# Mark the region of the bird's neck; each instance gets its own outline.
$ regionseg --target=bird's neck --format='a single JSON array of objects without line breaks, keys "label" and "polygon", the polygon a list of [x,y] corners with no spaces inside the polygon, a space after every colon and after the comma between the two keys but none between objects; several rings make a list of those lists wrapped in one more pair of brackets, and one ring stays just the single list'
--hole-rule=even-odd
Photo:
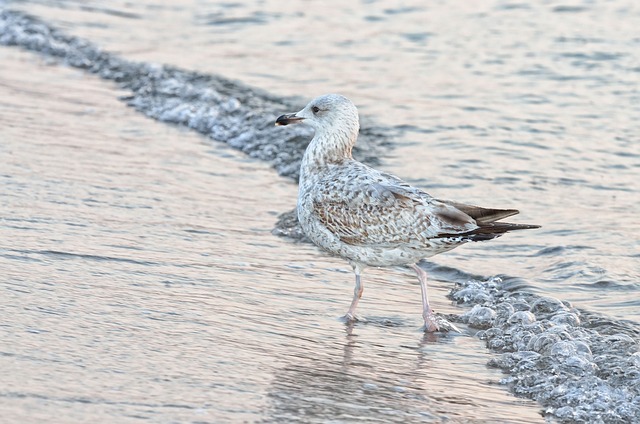
[{"label": "bird's neck", "polygon": [[321,167],[332,164],[340,164],[347,160],[352,158],[352,149],[355,144],[358,134],[358,127],[329,132],[317,131],[307,148],[303,158],[301,172],[309,170],[313,168]]}]

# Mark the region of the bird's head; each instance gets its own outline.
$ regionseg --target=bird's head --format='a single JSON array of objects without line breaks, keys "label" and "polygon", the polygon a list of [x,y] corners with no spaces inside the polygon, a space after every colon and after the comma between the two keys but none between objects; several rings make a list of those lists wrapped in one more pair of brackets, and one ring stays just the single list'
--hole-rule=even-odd
[{"label": "bird's head", "polygon": [[282,115],[278,117],[275,123],[277,125],[287,125],[299,123],[303,123],[312,127],[316,130],[316,134],[324,132],[338,132],[343,131],[350,134],[359,130],[359,121],[357,109],[353,103],[347,98],[341,95],[335,94],[325,94],[314,99],[300,111],[295,113]]}]

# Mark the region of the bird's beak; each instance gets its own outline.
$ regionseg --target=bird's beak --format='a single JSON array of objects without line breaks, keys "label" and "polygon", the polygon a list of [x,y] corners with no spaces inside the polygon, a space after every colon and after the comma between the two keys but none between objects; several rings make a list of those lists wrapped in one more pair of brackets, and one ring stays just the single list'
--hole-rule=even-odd
[{"label": "bird's beak", "polygon": [[283,126],[302,122],[305,119],[302,117],[296,116],[296,112],[292,114],[286,114],[282,115],[276,119],[275,124],[277,126]]}]

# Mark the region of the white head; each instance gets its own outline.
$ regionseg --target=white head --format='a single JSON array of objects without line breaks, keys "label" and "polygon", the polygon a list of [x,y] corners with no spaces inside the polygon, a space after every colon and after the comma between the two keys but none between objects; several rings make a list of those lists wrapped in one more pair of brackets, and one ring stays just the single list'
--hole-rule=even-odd
[{"label": "white head", "polygon": [[334,94],[327,94],[318,97],[311,101],[307,106],[297,113],[283,115],[277,118],[276,125],[286,125],[298,123],[302,123],[312,126],[316,131],[316,137],[324,133],[347,133],[349,137],[356,136],[359,130],[359,121],[357,109],[351,101],[342,95]]}]

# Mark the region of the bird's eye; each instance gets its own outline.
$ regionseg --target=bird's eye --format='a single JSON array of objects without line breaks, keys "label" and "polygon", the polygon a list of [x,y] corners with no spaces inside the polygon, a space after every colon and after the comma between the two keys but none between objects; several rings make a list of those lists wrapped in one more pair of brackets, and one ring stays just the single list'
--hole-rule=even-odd
[{"label": "bird's eye", "polygon": [[316,114],[320,111],[319,107],[315,106],[312,107],[312,111],[315,115]]}]

